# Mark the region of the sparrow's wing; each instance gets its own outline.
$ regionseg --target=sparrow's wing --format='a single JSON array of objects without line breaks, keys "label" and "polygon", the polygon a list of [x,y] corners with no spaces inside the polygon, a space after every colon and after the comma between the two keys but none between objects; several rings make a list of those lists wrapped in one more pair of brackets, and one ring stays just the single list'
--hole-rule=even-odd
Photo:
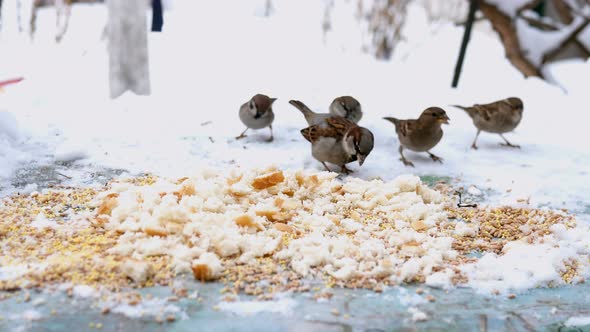
[{"label": "sparrow's wing", "polygon": [[486,121],[490,121],[492,116],[495,111],[497,111],[497,104],[495,103],[490,103],[492,104],[478,105],[474,105],[472,109],[473,109],[473,112],[480,116],[482,118]]},{"label": "sparrow's wing", "polygon": [[321,137],[331,137],[337,139],[341,139],[348,130],[352,127],[357,125],[353,122],[341,117],[330,117],[325,120],[328,125],[323,124],[313,125],[301,130],[301,133],[305,139],[312,143],[316,141]]},{"label": "sparrow's wing", "polygon": [[320,137],[318,132],[319,126],[315,125],[312,125],[312,126],[305,128],[300,131],[303,137],[308,141],[312,143],[318,139]]},{"label": "sparrow's wing", "polygon": [[336,129],[329,126],[313,125],[303,129],[300,131],[303,137],[308,141],[312,143],[316,142],[318,140],[322,137],[333,137],[337,139],[341,137]]},{"label": "sparrow's wing", "polygon": [[396,124],[396,132],[401,136],[405,137],[409,136],[411,132],[415,131],[417,126],[418,126],[418,121],[414,120],[399,120]]},{"label": "sparrow's wing", "polygon": [[355,123],[345,118],[336,116],[334,117],[330,117],[326,119],[326,123],[327,122],[329,126],[328,127],[335,131],[333,136],[330,137],[333,137],[342,138],[349,129],[357,126]]}]

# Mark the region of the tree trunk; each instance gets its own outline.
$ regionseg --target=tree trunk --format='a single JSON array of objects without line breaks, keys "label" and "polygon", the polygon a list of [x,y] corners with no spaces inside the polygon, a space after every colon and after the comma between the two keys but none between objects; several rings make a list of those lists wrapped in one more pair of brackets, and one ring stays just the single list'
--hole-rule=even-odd
[{"label": "tree trunk", "polygon": [[107,0],[108,11],[109,15],[108,28],[109,60],[110,94],[111,98],[116,98],[128,90],[141,95],[150,95],[150,89],[146,16],[147,4],[145,0]]},{"label": "tree trunk", "polygon": [[72,0],[55,0],[54,6],[56,11],[56,36],[55,38],[58,43],[62,40],[64,36],[67,31],[71,14],[71,10]]},{"label": "tree trunk", "polygon": [[479,0],[480,9],[483,14],[490,22],[493,28],[499,35],[505,50],[506,57],[511,63],[517,69],[526,77],[538,77],[543,78],[543,76],[539,69],[535,66],[526,58],[521,50],[515,27],[510,17],[503,13],[496,7],[487,3],[483,0]]},{"label": "tree trunk", "polygon": [[455,69],[452,85],[453,89],[457,87],[463,64],[466,51],[470,36],[478,5],[478,0],[470,0],[470,4],[468,16],[463,37],[458,58]]},{"label": "tree trunk", "polygon": [[162,4],[161,0],[152,0],[152,22],[151,31],[156,32],[162,32],[163,20]]}]

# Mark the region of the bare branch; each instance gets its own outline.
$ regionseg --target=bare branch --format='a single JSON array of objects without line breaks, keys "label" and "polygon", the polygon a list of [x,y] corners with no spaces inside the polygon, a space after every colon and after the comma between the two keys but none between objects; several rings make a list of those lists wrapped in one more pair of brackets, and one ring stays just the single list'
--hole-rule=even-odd
[{"label": "bare branch", "polygon": [[519,15],[524,11],[533,9],[543,2],[545,0],[532,0],[527,3],[519,8],[517,11],[517,15]]},{"label": "bare branch", "polygon": [[524,15],[519,15],[519,17],[526,21],[528,24],[538,29],[545,31],[558,31],[560,28],[552,24]]},{"label": "bare branch", "polygon": [[545,53],[543,57],[542,63],[545,64],[553,59],[569,44],[576,41],[578,36],[590,23],[590,19],[585,19],[583,23],[581,24],[569,34],[567,38],[564,39],[561,43],[551,50]]},{"label": "bare branch", "polygon": [[510,17],[503,13],[495,6],[489,4],[482,0],[480,0],[479,8],[484,15],[490,22],[493,28],[499,35],[505,50],[507,59],[526,77],[538,77],[543,78],[543,76],[539,69],[530,62],[524,55],[519,42],[515,27]]},{"label": "bare branch", "polygon": [[563,23],[568,25],[572,23],[574,19],[574,17],[572,14],[572,9],[565,1],[561,0],[552,0],[553,5],[557,12],[560,18]]},{"label": "bare branch", "polygon": [[583,43],[576,39],[573,43],[583,52],[585,57],[588,58],[590,58],[590,49],[587,48]]}]

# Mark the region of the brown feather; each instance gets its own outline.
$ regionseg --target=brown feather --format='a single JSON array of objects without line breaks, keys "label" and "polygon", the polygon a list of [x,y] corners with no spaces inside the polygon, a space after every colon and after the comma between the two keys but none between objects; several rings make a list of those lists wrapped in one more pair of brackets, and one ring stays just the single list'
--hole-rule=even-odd
[{"label": "brown feather", "polygon": [[356,123],[341,117],[336,116],[325,119],[328,126],[320,125],[313,125],[303,129],[300,131],[303,137],[307,140],[312,143],[316,141],[321,137],[332,137],[338,140],[342,138],[349,129],[357,127]]}]

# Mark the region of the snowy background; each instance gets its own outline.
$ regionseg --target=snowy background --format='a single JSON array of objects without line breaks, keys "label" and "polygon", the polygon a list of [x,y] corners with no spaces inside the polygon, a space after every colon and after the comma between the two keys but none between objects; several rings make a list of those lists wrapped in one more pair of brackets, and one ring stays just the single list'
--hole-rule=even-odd
[{"label": "snowy background", "polygon": [[[516,203],[517,199],[530,199],[531,205],[569,208],[587,218],[590,208],[587,192],[590,187],[588,135],[588,88],[590,84],[590,62],[575,59],[551,64],[546,72],[553,85],[536,78],[526,79],[507,62],[497,36],[486,22],[475,25],[458,89],[449,88],[464,28],[443,22],[433,27],[419,1],[409,6],[403,42],[397,46],[391,61],[379,61],[362,51],[363,33],[355,16],[355,1],[337,1],[332,11],[331,30],[325,35],[322,29],[325,2],[313,0],[274,1],[271,16],[264,16],[264,1],[174,1],[166,4],[164,33],[149,35],[152,96],[142,98],[128,93],[115,100],[108,99],[108,62],[106,41],[102,38],[107,16],[104,5],[73,5],[69,30],[60,44],[55,43],[55,12],[51,7],[38,11],[38,31],[33,41],[26,34],[17,32],[11,1],[3,7],[3,28],[0,34],[0,79],[23,76],[25,80],[0,92],[0,195],[36,189],[34,184],[25,187],[27,170],[57,167],[66,184],[93,184],[107,168],[134,174],[145,172],[178,177],[191,174],[203,166],[252,168],[273,165],[285,168],[323,169],[311,156],[309,145],[298,132],[306,125],[300,113],[287,103],[291,99],[300,99],[317,111],[324,111],[335,96],[352,95],[360,101],[366,114],[360,123],[375,133],[376,147],[361,168],[351,164],[355,176],[367,179],[378,177],[388,180],[402,174],[448,176],[466,187],[473,185],[485,194],[486,203]],[[381,117],[416,118],[428,106],[442,106],[452,119],[441,142],[432,152],[444,158],[444,164],[433,163],[425,154],[406,153],[417,168],[406,168],[399,160],[398,145],[393,126]],[[521,97],[525,105],[524,118],[517,130],[506,137],[523,149],[503,148],[499,136],[482,133],[477,152],[469,149],[476,131],[467,115],[447,105],[485,103],[511,96]],[[275,142],[267,143],[268,130],[260,130],[239,141],[233,139],[244,129],[237,115],[239,106],[257,92],[276,97]]]}]

